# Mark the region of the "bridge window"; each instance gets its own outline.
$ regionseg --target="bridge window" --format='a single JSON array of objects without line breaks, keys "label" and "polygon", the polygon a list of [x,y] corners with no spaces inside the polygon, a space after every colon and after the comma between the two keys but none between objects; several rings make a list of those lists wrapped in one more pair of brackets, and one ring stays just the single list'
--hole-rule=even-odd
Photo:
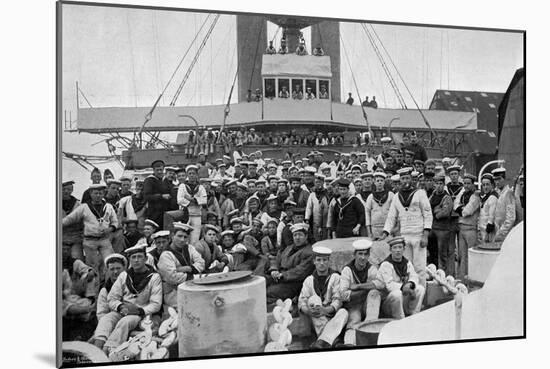
[{"label": "bridge window", "polygon": [[290,96],[290,80],[288,79],[278,79],[278,94],[279,98],[289,98]]},{"label": "bridge window", "polygon": [[292,98],[300,100],[303,99],[304,87],[303,85],[304,83],[303,79],[292,79]]},{"label": "bridge window", "polygon": [[317,84],[317,80],[315,80],[307,79],[305,83],[306,85],[306,97],[307,99],[307,95],[308,91],[309,91],[314,94],[315,97],[319,96],[318,95]]},{"label": "bridge window", "polygon": [[267,98],[271,98],[271,99],[276,97],[276,95],[275,90],[276,92],[275,85],[275,79],[273,78],[266,78],[264,82],[264,87],[265,91],[264,92],[264,96]]},{"label": "bridge window", "polygon": [[322,99],[329,99],[330,95],[329,86],[329,81],[327,80],[319,80],[319,98]]}]

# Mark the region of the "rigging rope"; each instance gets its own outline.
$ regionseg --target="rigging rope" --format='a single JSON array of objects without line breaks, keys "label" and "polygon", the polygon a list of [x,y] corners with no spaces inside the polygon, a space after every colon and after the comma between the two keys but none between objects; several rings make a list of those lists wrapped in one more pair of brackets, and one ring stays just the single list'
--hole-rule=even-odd
[{"label": "rigging rope", "polygon": [[126,19],[128,34],[127,32],[128,37],[130,53],[131,61],[132,79],[133,83],[134,95],[134,102],[136,107],[138,106],[137,99],[137,88],[135,72],[134,59],[133,47],[132,42],[130,25],[129,14],[130,13],[126,12]]},{"label": "rigging rope", "polygon": [[375,30],[371,24],[371,27],[376,37],[380,43],[383,49],[386,53],[398,76],[402,82],[414,103],[416,107],[423,119],[425,124],[430,130],[432,135],[433,135],[436,142],[439,143],[438,137],[433,130],[426,117],[420,108],[417,102],[401,74],[394,63],[390,55],[387,51],[384,45]]},{"label": "rigging rope", "polygon": [[251,90],[252,86],[253,76],[254,78],[254,73],[256,69],[256,64],[258,52],[259,45],[262,38],[264,26],[263,28],[263,22],[261,22],[260,25],[260,33],[258,37],[257,38],[257,42],[252,67],[252,71],[250,77],[248,89]]},{"label": "rigging rope", "polygon": [[215,17],[197,51],[188,69],[175,94],[170,103],[170,106],[174,106],[184,86],[188,79],[190,74],[207,42],[220,16],[218,13]]},{"label": "rigging rope", "polygon": [[[359,101],[361,95],[359,91],[358,87],[353,70],[351,66],[350,60],[344,42],[342,35],[340,33],[340,37],[342,45],[348,64],[356,90],[358,97],[359,95]],[[370,125],[368,119],[365,109],[360,100],[359,102],[367,127],[368,132],[371,136],[372,137]]]},{"label": "rigging rope", "polygon": [[375,41],[369,31],[366,27],[365,24],[361,24],[361,25],[379,60],[383,69],[394,92],[402,109],[407,109],[407,106],[400,92],[398,87],[389,70],[375,42]]},{"label": "rigging rope", "polygon": [[137,136],[135,136],[135,139],[139,139],[139,147],[143,146],[142,145],[142,141],[141,139],[143,130],[145,126],[152,118],[153,113],[157,106],[177,72],[181,66],[185,58],[198,37],[199,34],[207,22],[211,14],[208,14],[200,28],[198,33],[196,33],[194,38],[186,51],[169,79],[160,95],[158,97],[151,109],[145,117],[145,120],[139,131]]},{"label": "rigging rope", "polygon": [[272,39],[271,38],[271,43],[273,43],[278,33],[281,28],[281,26],[278,26],[278,27]]},{"label": "rigging rope", "polygon": [[93,108],[92,104],[90,103],[88,99],[84,93],[81,89],[80,86],[77,85],[77,89],[78,91],[82,96],[85,100],[91,109],[92,108]]},{"label": "rigging rope", "polygon": [[[230,35],[229,31],[221,42],[220,41],[220,47],[218,47],[216,52],[213,56],[213,60],[216,60],[222,49],[222,47],[221,46],[226,45],[226,41]],[[210,70],[206,70],[200,77],[201,79],[205,79],[207,74],[209,71],[212,76],[213,68],[211,65]],[[193,96],[191,96],[187,101],[185,105],[188,106],[193,98]],[[232,59],[230,66],[229,64],[229,69],[231,69],[231,66],[233,62],[233,60]],[[223,101],[225,101],[225,90],[224,91]],[[227,81],[226,80],[224,90],[227,86]],[[228,50],[227,54],[229,54],[229,47]],[[237,49],[233,48],[234,52]],[[228,77],[231,77],[230,73]],[[234,54],[233,52],[233,56],[234,58]]]}]

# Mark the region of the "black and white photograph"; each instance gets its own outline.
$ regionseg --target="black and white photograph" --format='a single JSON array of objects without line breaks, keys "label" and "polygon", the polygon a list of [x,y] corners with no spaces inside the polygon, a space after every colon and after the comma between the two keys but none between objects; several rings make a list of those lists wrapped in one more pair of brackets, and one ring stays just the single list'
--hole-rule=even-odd
[{"label": "black and white photograph", "polygon": [[294,14],[212,10],[170,8],[61,1],[57,3],[57,191],[56,296],[58,364],[66,368],[92,365],[258,356],[258,363],[280,354],[361,351],[367,354],[390,347],[525,338],[526,79],[526,30],[417,23],[412,15],[408,23],[370,19],[367,11],[351,18],[318,17],[310,13]]}]

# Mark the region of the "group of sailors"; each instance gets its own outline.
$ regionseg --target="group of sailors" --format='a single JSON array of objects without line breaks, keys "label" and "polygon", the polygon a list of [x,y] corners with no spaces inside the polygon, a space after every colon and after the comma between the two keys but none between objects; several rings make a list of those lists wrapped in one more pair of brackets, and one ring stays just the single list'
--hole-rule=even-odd
[{"label": "group of sailors", "polygon": [[[125,341],[145,315],[161,318],[168,306],[177,308],[177,285],[208,273],[247,270],[266,278],[266,298],[268,306],[280,299],[295,299],[300,312],[311,318],[318,338],[313,347],[330,347],[345,328],[343,345],[354,345],[353,325],[366,317],[378,317],[379,313],[397,319],[420,311],[426,280],[426,266],[429,261],[462,281],[468,276],[468,249],[480,243],[502,242],[512,227],[523,219],[525,185],[523,175],[512,184],[504,168],[497,168],[481,177],[481,191],[476,188],[477,178],[446,157],[440,167],[426,157],[415,136],[407,150],[392,146],[389,137],[383,141],[383,151],[377,157],[365,152],[337,154],[333,160],[325,160],[323,152],[313,151],[304,158],[279,161],[241,152],[233,157],[224,156],[213,163],[200,162],[183,168],[165,165],[160,159],[152,163],[153,174],[141,181],[125,177],[103,181],[99,169],[91,172],[92,183],[80,201],[72,196],[74,181],[63,182],[63,310],[65,318],[87,320],[97,317],[98,323],[90,341],[108,352]],[[354,259],[340,271],[329,270],[330,249],[311,246],[318,240],[365,236],[354,244]],[[377,266],[368,261],[373,239],[387,241],[390,256]]]},{"label": "group of sailors", "polygon": [[[265,54],[271,55],[276,54],[289,54],[289,50],[287,44],[287,37],[285,33],[283,33],[283,36],[280,41],[280,46],[278,50],[273,46],[273,41],[269,41],[269,44],[265,50]],[[298,38],[298,45],[295,50],[295,54],[301,56],[309,55],[306,46],[305,40],[303,35],[300,31]],[[312,55],[317,56],[323,56],[325,55],[324,51],[321,46],[322,45],[317,45],[312,51]]]}]

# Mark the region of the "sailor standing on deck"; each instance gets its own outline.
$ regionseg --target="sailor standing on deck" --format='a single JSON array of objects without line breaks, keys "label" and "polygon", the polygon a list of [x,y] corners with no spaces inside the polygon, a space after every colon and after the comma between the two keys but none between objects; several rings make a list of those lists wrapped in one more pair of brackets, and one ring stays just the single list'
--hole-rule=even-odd
[{"label": "sailor standing on deck", "polygon": [[420,283],[419,278],[412,263],[403,255],[406,242],[404,237],[396,237],[388,241],[391,253],[380,265],[377,278],[384,286],[383,295],[382,311],[387,315],[395,319],[401,319],[405,317],[419,312],[421,308],[425,290],[424,286]]},{"label": "sailor standing on deck", "polygon": [[[83,260],[84,258],[82,242],[82,224],[74,224],[70,226],[63,227],[62,238],[63,243],[70,244],[72,245],[72,249],[71,253],[73,257]],[[66,181],[62,183],[62,218],[68,215],[80,206],[80,201],[73,196],[72,195],[75,181]]]},{"label": "sailor standing on deck", "polygon": [[350,196],[349,189],[350,181],[344,178],[338,179],[338,191],[340,196],[335,202],[331,219],[332,223],[328,226],[335,231],[333,231],[333,238],[342,238],[358,236],[361,228],[365,223],[365,211],[361,201],[354,196]]},{"label": "sailor standing on deck", "polygon": [[118,226],[118,220],[114,208],[103,199],[105,185],[101,184],[92,184],[89,189],[90,197],[90,201],[82,204],[62,220],[63,227],[82,222],[84,226],[83,237],[83,248],[86,264],[93,268],[98,276],[102,276],[102,272],[103,260],[109,255],[113,253],[113,249],[110,239],[110,234],[116,230]]},{"label": "sailor standing on deck", "polygon": [[492,171],[496,186],[496,191],[499,195],[498,201],[496,206],[495,215],[495,222],[496,232],[494,240],[496,242],[503,242],[506,237],[515,223],[516,218],[515,197],[513,192],[506,182],[506,168],[497,168]]},{"label": "sailor standing on deck", "polygon": [[365,207],[365,220],[367,231],[367,235],[372,238],[380,238],[383,232],[385,223],[389,212],[390,205],[393,199],[394,195],[385,185],[386,177],[385,173],[381,172],[374,172],[374,184],[375,188],[373,192],[368,196]]},{"label": "sailor standing on deck", "polygon": [[454,275],[455,271],[454,248],[451,248],[450,237],[450,216],[453,209],[453,201],[451,197],[445,189],[445,176],[441,175],[434,178],[435,188],[429,197],[430,204],[432,209],[433,217],[432,231],[431,233],[437,245],[438,268],[444,270],[447,275]]},{"label": "sailor standing on deck", "polygon": [[493,175],[489,173],[486,173],[481,176],[480,212],[478,220],[478,238],[481,243],[492,242],[495,235],[495,212],[498,199],[498,194],[494,189],[494,180]]},{"label": "sailor standing on deck", "polygon": [[314,181],[315,185],[307,201],[305,213],[305,222],[310,225],[315,241],[320,241],[327,238],[326,225],[328,214],[329,197],[325,188],[324,187],[325,176],[321,174],[317,174]]},{"label": "sailor standing on deck", "polygon": [[[453,203],[456,201],[458,194],[463,190],[463,185],[460,181],[460,172],[462,168],[460,165],[448,165],[446,163],[451,163],[449,158],[445,158],[449,160],[444,162],[444,168],[446,164],[446,170],[449,180],[446,187],[448,192],[452,199]],[[449,242],[448,255],[454,255],[458,241],[458,237],[459,227],[458,223],[459,215],[454,209],[451,213],[449,229]],[[454,265],[454,260],[451,260],[449,267],[453,275],[455,270]]]},{"label": "sailor standing on deck", "polygon": [[361,239],[353,242],[354,254],[354,259],[343,268],[340,279],[340,295],[345,307],[349,314],[346,331],[344,338],[344,345],[356,345],[355,325],[359,323],[365,318],[365,321],[378,319],[381,301],[381,296],[380,291],[384,286],[377,278],[378,270],[377,266],[369,264],[370,249],[372,246],[372,241],[365,239]]},{"label": "sailor standing on deck", "polygon": [[470,174],[464,174],[464,186],[454,201],[454,210],[459,214],[458,225],[459,229],[458,238],[458,261],[456,278],[463,281],[468,272],[468,249],[474,247],[477,241],[477,231],[478,219],[480,208],[480,201],[479,197],[475,192],[475,187],[474,182],[477,178]]},{"label": "sailor standing on deck", "polygon": [[348,319],[348,312],[342,308],[342,303],[340,295],[340,275],[335,271],[329,268],[329,259],[332,252],[328,247],[317,246],[312,249],[313,253],[313,262],[315,269],[312,274],[304,280],[299,297],[298,304],[299,310],[311,319],[315,332],[317,336],[317,340],[312,344],[311,348],[316,349],[330,348],[343,329]]},{"label": "sailor standing on deck", "polygon": [[169,208],[171,196],[170,191],[163,180],[164,176],[164,169],[165,165],[162,160],[155,160],[151,165],[153,169],[153,175],[148,176],[144,181],[144,188],[143,192],[144,198],[147,202],[146,218],[150,219],[157,223],[162,230],[163,227],[163,222],[164,212],[168,210]]},{"label": "sailor standing on deck", "polygon": [[177,199],[178,197],[178,205],[182,208],[187,207],[189,214],[189,224],[193,229],[190,241],[193,245],[199,240],[202,221],[202,207],[207,204],[207,194],[205,189],[198,181],[198,168],[194,165],[187,165],[186,170],[187,176],[188,178],[186,182],[179,185]]},{"label": "sailor standing on deck", "polygon": [[[95,166],[91,173],[90,178],[92,182],[92,184],[100,184],[102,179],[101,171],[97,168]],[[84,203],[89,201],[90,199],[90,193],[89,189],[88,189],[84,191],[81,202]]]},{"label": "sailor standing on deck", "polygon": [[411,176],[412,168],[401,168],[399,171],[401,186],[391,204],[386,222],[384,228],[382,239],[385,239],[393,230],[397,221],[399,221],[401,234],[404,238],[406,245],[404,253],[414,266],[421,285],[425,287],[426,277],[426,270],[428,237],[431,231],[433,218],[431,206],[425,191],[416,189],[411,186],[412,178]]}]

